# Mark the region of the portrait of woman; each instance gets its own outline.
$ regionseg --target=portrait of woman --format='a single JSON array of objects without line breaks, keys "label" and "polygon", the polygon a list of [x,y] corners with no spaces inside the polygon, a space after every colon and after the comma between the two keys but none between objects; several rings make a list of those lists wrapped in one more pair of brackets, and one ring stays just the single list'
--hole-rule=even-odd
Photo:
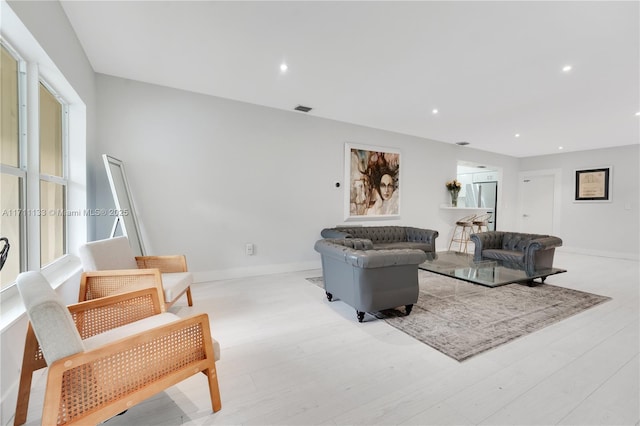
[{"label": "portrait of woman", "polygon": [[399,172],[400,168],[399,153],[395,152],[375,151],[363,149],[350,148],[350,183],[349,216],[386,216],[399,214]]}]

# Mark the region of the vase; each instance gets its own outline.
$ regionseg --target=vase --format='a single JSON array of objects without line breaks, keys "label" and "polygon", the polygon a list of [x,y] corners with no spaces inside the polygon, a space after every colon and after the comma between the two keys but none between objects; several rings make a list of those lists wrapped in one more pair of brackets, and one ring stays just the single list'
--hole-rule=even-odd
[{"label": "vase", "polygon": [[451,201],[452,207],[457,207],[458,193],[457,191],[451,191]]}]

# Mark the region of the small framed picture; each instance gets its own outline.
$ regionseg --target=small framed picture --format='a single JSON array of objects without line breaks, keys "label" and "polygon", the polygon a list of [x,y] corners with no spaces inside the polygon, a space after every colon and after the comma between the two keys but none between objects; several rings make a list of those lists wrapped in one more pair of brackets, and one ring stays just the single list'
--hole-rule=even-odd
[{"label": "small framed picture", "polygon": [[600,167],[602,168],[584,169],[575,171],[575,201],[594,202],[606,202],[611,201],[611,174],[611,167]]}]

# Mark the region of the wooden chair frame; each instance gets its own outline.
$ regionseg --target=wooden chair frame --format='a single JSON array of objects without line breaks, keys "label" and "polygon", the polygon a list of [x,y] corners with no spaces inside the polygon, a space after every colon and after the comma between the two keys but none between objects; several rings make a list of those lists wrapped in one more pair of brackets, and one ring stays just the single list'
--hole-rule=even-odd
[{"label": "wooden chair frame", "polygon": [[159,269],[153,269],[106,270],[83,272],[81,275],[78,301],[81,302],[137,290],[143,288],[153,287],[157,288],[160,302],[160,311],[165,312],[169,307],[164,298],[164,291],[162,285],[161,273]]},{"label": "wooden chair frame", "polygon": [[[212,409],[215,413],[222,408],[215,364],[215,356],[207,314],[199,314],[131,335],[94,349],[85,351],[57,360],[49,366],[41,424],[96,424],[112,417],[151,396],[199,372],[207,376]],[[82,339],[90,337],[162,312],[161,292],[157,287],[153,287],[83,302],[68,306]],[[29,323],[26,340],[14,425],[22,425],[26,420],[33,372],[47,366],[32,328]]]},{"label": "wooden chair frame", "polygon": [[[186,256],[182,255],[163,255],[161,256],[136,256],[135,259],[139,269],[157,268],[161,273],[188,272]],[[188,304],[188,306],[193,306],[191,291],[190,285],[186,290],[175,298],[174,301],[165,302],[168,309],[182,294],[186,293]]]},{"label": "wooden chair frame", "polygon": [[169,308],[186,292],[188,307],[193,305],[190,285],[172,301],[165,301],[161,273],[188,272],[185,255],[168,255],[166,256],[136,256],[136,262],[139,269],[115,270],[87,271],[82,274],[79,293],[79,302],[146,287],[158,285],[161,295],[161,299],[164,306],[163,312]]},{"label": "wooden chair frame", "polygon": [[[182,254],[175,254],[155,256],[136,256],[133,251],[126,236],[120,236],[89,242],[80,246],[79,253],[85,271],[95,271],[141,269],[158,269],[163,276],[163,292],[165,296],[165,308],[169,308],[186,292],[188,306],[193,306],[191,290],[190,286],[193,276],[188,271],[186,256]],[[86,299],[81,295],[80,300],[86,300],[90,300],[88,296]],[[107,296],[107,292],[95,291]]]}]

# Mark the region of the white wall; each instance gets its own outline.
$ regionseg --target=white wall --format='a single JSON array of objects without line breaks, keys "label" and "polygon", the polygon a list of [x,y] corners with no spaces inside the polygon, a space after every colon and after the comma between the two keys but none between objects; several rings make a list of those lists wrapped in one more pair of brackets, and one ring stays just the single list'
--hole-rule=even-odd
[{"label": "white wall", "polygon": [[[343,223],[343,185],[337,190],[334,182],[342,182],[344,171],[343,154],[345,142],[395,148],[401,151],[402,183],[401,219],[384,223],[407,224],[439,230],[439,247],[446,247],[454,215],[438,208],[449,200],[445,182],[456,177],[457,161],[473,159],[505,168],[505,181],[516,181],[518,160],[505,156],[471,150],[467,148],[319,118],[296,112],[284,111],[102,75],[98,75],[99,124],[98,153],[107,153],[123,161],[138,212],[148,252],[155,254],[173,252],[186,254],[191,269],[199,273],[199,279],[319,267],[319,255],[312,249],[321,229]],[[112,204],[103,170],[96,179],[99,207],[108,207]],[[97,231],[97,238],[106,238],[112,222],[104,220]],[[245,256],[243,246],[250,242],[256,244],[256,256]],[[506,185],[505,200],[515,199],[514,185]],[[97,155],[89,161],[100,163]],[[504,225],[510,225],[505,213]]]},{"label": "white wall", "polygon": [[[640,148],[637,144],[621,147],[525,158],[520,161],[520,171],[530,171],[550,169],[561,169],[562,193],[561,197],[559,235],[563,240],[563,249],[589,254],[636,259],[640,258],[640,218],[639,214],[640,182],[639,168],[640,160]],[[603,167],[610,166],[612,183],[611,202],[581,203],[574,203],[575,185],[574,170]]]}]

